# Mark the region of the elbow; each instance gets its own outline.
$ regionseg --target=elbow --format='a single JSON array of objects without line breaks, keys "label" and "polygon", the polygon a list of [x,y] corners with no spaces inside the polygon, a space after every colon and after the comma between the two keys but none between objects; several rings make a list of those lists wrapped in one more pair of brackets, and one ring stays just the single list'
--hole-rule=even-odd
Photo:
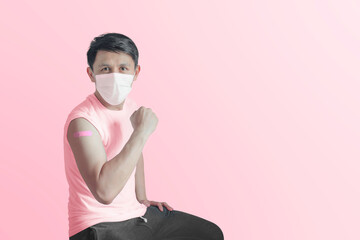
[{"label": "elbow", "polygon": [[102,204],[107,205],[111,204],[113,202],[114,198],[111,193],[109,188],[104,186],[107,186],[105,185],[100,183],[100,181],[98,181],[95,188],[95,193],[94,195],[97,201]]},{"label": "elbow", "polygon": [[120,191],[115,191],[115,189],[110,186],[108,185],[110,184],[98,184],[96,189],[97,201],[105,205],[107,205],[111,204],[119,193],[124,188],[122,187]]},{"label": "elbow", "polygon": [[107,205],[111,204],[113,201],[113,199],[108,197],[103,196],[101,197],[97,197],[96,200],[102,204]]},{"label": "elbow", "polygon": [[103,199],[100,201],[99,202],[105,205],[107,205],[111,204],[113,200]]},{"label": "elbow", "polygon": [[102,204],[107,205],[111,204],[113,202],[114,198],[110,196],[111,195],[105,192],[97,191],[96,198],[96,200]]},{"label": "elbow", "polygon": [[99,197],[97,200],[98,202],[105,205],[110,205],[108,204],[112,203],[113,199],[111,199],[107,197],[108,198],[104,197]]}]

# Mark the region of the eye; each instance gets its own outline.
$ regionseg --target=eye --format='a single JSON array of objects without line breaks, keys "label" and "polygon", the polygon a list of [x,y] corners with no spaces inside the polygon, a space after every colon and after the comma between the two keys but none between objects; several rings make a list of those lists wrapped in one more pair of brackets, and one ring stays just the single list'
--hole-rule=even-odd
[{"label": "eye", "polygon": [[125,72],[126,68],[125,67],[121,67],[123,69],[124,69]]},{"label": "eye", "polygon": [[100,71],[104,71],[102,70],[109,68],[107,67],[104,68]]}]

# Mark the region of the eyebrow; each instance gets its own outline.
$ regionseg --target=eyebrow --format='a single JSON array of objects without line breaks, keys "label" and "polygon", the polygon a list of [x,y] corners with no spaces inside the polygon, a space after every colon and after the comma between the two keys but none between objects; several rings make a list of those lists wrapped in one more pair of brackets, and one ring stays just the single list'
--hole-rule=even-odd
[{"label": "eyebrow", "polygon": [[[108,66],[112,66],[110,64],[104,63],[103,64],[99,64],[98,67]],[[129,64],[125,63],[121,63],[123,64],[119,64],[118,66],[129,66]]]}]

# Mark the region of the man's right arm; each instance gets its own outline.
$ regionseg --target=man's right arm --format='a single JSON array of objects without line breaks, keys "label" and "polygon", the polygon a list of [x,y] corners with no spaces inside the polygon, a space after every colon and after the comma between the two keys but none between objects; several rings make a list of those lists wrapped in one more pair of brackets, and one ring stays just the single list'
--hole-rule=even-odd
[{"label": "man's right arm", "polygon": [[[79,171],[88,187],[97,201],[104,204],[110,204],[113,200],[121,191],[126,184],[130,176],[137,164],[149,135],[143,131],[135,129],[127,142],[124,146],[120,153],[110,160],[106,162],[107,158],[106,153],[100,136],[96,128],[87,120],[81,117],[75,119],[70,122],[67,133],[67,138],[75,158]],[[76,138],[73,134],[80,131],[92,131],[92,136],[78,136]]]}]

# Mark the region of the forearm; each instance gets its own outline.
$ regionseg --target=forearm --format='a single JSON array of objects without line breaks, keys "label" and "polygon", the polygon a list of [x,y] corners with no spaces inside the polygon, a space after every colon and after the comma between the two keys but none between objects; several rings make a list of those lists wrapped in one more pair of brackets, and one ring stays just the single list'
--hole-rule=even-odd
[{"label": "forearm", "polygon": [[99,194],[108,204],[112,202],[115,197],[119,194],[125,185],[136,166],[145,144],[148,138],[142,131],[138,131],[134,130],[128,141],[124,146],[120,153],[110,160],[103,165],[99,175],[98,184],[98,188]]},{"label": "forearm", "polygon": [[144,164],[143,154],[141,154],[137,164],[135,176],[135,187],[136,197],[138,201],[139,202],[141,202],[143,200],[147,200],[145,184]]}]

